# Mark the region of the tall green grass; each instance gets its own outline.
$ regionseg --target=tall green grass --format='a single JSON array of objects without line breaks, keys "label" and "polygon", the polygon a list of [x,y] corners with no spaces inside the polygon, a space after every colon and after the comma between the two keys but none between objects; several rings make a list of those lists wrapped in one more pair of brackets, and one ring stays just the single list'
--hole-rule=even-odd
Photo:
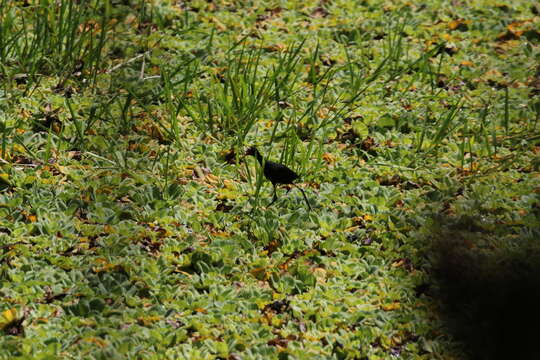
[{"label": "tall green grass", "polygon": [[11,79],[17,74],[23,74],[29,79],[36,81],[38,76],[51,74],[60,75],[65,78],[72,76],[78,71],[84,70],[90,73],[93,82],[102,65],[102,53],[106,42],[110,5],[108,1],[94,1],[81,3],[67,0],[54,1],[50,0],[43,0],[25,7],[17,6],[18,2],[3,0],[0,3],[0,62],[9,67]]}]

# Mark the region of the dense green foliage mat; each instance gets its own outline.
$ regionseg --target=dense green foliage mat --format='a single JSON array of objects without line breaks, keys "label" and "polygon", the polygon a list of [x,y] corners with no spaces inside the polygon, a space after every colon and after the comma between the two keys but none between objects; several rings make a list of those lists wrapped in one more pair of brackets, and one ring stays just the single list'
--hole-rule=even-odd
[{"label": "dense green foliage mat", "polygon": [[[540,6],[530,1],[337,1],[276,1],[0,0],[0,359],[396,359],[531,359],[539,357],[529,326],[538,324],[540,232],[540,97]],[[242,156],[248,145],[257,145],[264,155],[297,171],[313,211],[309,211],[299,190],[279,190],[279,200],[270,207],[272,191],[255,159]]]}]

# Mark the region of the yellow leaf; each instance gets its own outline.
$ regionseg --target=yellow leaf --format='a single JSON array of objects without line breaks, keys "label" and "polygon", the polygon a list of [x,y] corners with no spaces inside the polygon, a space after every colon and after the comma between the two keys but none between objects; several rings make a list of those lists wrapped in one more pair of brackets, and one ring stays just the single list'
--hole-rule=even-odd
[{"label": "yellow leaf", "polygon": [[448,27],[452,30],[456,29],[459,25],[462,22],[459,20],[453,20],[448,23]]},{"label": "yellow leaf", "polygon": [[207,174],[205,178],[206,181],[210,183],[214,184],[218,183],[219,179],[218,177],[212,174]]},{"label": "yellow leaf", "polygon": [[13,147],[13,152],[25,153],[25,150],[23,146],[19,144],[14,144]]},{"label": "yellow leaf", "polygon": [[156,322],[160,321],[162,319],[161,316],[154,315],[154,316],[139,317],[138,319],[137,319],[139,323],[145,326],[149,326]]},{"label": "yellow leaf", "polygon": [[458,19],[459,20],[454,20],[449,22],[448,25],[449,29],[452,30],[457,30],[455,29],[463,30],[467,30],[468,26],[468,25],[472,23],[470,20]]},{"label": "yellow leaf", "polygon": [[230,237],[230,233],[229,232],[221,231],[213,231],[215,232],[211,232],[211,235],[218,237]]},{"label": "yellow leaf", "polygon": [[97,324],[95,320],[93,319],[87,318],[83,318],[79,320],[79,324],[83,326],[90,327],[95,327]]},{"label": "yellow leaf", "polygon": [[260,267],[258,268],[257,268],[250,270],[250,272],[254,277],[258,279],[262,279],[264,277],[266,270],[266,268],[264,267]]},{"label": "yellow leaf", "polygon": [[3,312],[2,315],[5,321],[10,322],[14,321],[17,317],[17,310],[18,309],[12,308]]},{"label": "yellow leaf", "polygon": [[106,346],[107,344],[104,340],[94,337],[89,337],[84,339],[85,343],[86,342],[95,344],[102,348]]},{"label": "yellow leaf", "polygon": [[59,122],[53,122],[52,125],[52,129],[55,133],[59,133],[61,132],[61,128],[59,124],[57,123]]},{"label": "yellow leaf", "polygon": [[16,320],[17,320],[17,309],[13,308],[12,308],[2,312],[0,319],[0,330],[4,329],[7,326]]},{"label": "yellow leaf", "polygon": [[393,303],[385,305],[381,305],[381,309],[386,310],[384,311],[388,311],[397,310],[401,308],[400,303],[396,302]]},{"label": "yellow leaf", "polygon": [[225,187],[230,190],[234,190],[235,188],[234,184],[231,180],[225,179],[223,182]]},{"label": "yellow leaf", "polygon": [[305,333],[301,333],[301,336],[305,339],[312,342],[320,341],[320,338],[309,335]]},{"label": "yellow leaf", "polygon": [[217,198],[221,200],[226,199],[233,200],[237,198],[238,198],[238,193],[234,191],[232,191],[227,188],[222,188],[218,190],[218,193]]},{"label": "yellow leaf", "polygon": [[324,119],[328,118],[329,110],[328,108],[321,108],[317,113],[318,117],[322,119]]},{"label": "yellow leaf", "polygon": [[176,272],[177,272],[184,275],[188,277],[192,277],[192,274],[189,273],[181,270],[176,270]]},{"label": "yellow leaf", "polygon": [[69,173],[66,166],[58,165],[56,163],[55,167],[59,172],[65,175],[68,175]]},{"label": "yellow leaf", "polygon": [[276,317],[271,317],[270,321],[270,325],[275,327],[279,327],[281,326],[283,322],[280,318]]},{"label": "yellow leaf", "polygon": [[394,267],[399,267],[405,264],[405,263],[404,259],[400,259],[400,260],[393,262],[391,266]]},{"label": "yellow leaf", "polygon": [[[121,267],[119,265],[110,263],[105,259],[101,258],[98,258],[93,261],[99,266],[95,266],[92,268],[94,272],[98,273],[101,272],[106,272],[118,269]],[[98,265],[102,264],[101,265],[101,266]]]}]

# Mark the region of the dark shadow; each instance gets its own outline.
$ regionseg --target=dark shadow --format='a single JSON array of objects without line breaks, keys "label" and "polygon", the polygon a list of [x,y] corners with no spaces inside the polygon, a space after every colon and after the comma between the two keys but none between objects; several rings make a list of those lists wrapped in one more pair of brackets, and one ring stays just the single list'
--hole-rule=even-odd
[{"label": "dark shadow", "polygon": [[455,338],[463,343],[470,359],[475,360],[512,359],[540,359],[540,343],[538,339],[538,328],[540,322],[540,236],[524,225],[488,223],[478,214],[470,214],[466,216],[446,215],[438,215],[434,217],[427,236],[429,244],[426,253],[430,273],[433,277],[433,283],[420,290],[440,301],[441,307],[441,314],[447,329]]}]

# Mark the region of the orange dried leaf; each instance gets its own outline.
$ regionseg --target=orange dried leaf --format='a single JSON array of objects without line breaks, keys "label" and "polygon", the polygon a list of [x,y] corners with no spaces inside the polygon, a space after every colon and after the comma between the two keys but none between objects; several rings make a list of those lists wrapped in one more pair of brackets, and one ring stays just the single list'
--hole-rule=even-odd
[{"label": "orange dried leaf", "polygon": [[313,274],[316,278],[318,283],[324,283],[326,282],[327,272],[324,268],[316,267],[318,268],[313,269]]},{"label": "orange dried leaf", "polygon": [[287,46],[281,43],[277,43],[279,44],[268,45],[270,46],[265,46],[264,49],[269,52],[280,52],[286,50]]},{"label": "orange dried leaf", "polygon": [[216,176],[212,174],[207,174],[205,178],[206,181],[212,184],[215,184],[219,182],[219,178]]},{"label": "orange dried leaf", "polygon": [[330,164],[335,163],[336,160],[334,156],[330,153],[324,153],[322,156],[323,160],[327,163]]},{"label": "orange dried leaf", "polygon": [[381,305],[381,309],[385,310],[386,311],[391,311],[400,309],[401,307],[400,303],[396,302],[389,304]]},{"label": "orange dried leaf", "polygon": [[392,267],[401,267],[405,263],[404,259],[399,259],[401,260],[392,263]]},{"label": "orange dried leaf", "polygon": [[453,20],[448,23],[448,27],[452,30],[458,29],[457,28],[461,23],[461,21],[459,20]]},{"label": "orange dried leaf", "polygon": [[[516,21],[514,22],[513,22],[508,25],[507,26],[507,30],[519,36],[520,35],[524,32],[518,28],[526,22],[522,21]],[[517,34],[518,32],[519,34],[519,35]]]},{"label": "orange dried leaf", "polygon": [[450,30],[456,30],[467,31],[468,29],[468,25],[472,23],[471,22],[470,20],[458,19],[457,20],[453,20],[448,23],[448,26]]},{"label": "orange dried leaf", "polygon": [[225,31],[227,28],[224,24],[215,17],[211,17],[212,24],[213,23],[214,23],[216,27],[219,31]]},{"label": "orange dried leaf", "polygon": [[99,338],[93,337],[89,337],[84,339],[85,343],[86,342],[95,344],[102,348],[106,346],[107,344],[105,341]]},{"label": "orange dried leaf", "polygon": [[160,321],[162,319],[161,316],[154,315],[154,316],[139,317],[138,319],[137,319],[139,323],[145,326],[149,326],[156,322]]},{"label": "orange dried leaf", "polygon": [[449,41],[453,40],[452,39],[452,36],[450,34],[446,33],[445,33],[441,36],[444,40]]},{"label": "orange dried leaf", "polygon": [[223,181],[225,188],[226,188],[230,190],[234,190],[235,188],[234,183],[230,180],[226,179]]},{"label": "orange dried leaf", "polygon": [[103,266],[98,268],[99,267],[93,267],[93,271],[96,273],[104,272],[108,272],[113,270],[116,269],[117,265],[109,263]]},{"label": "orange dried leaf", "polygon": [[258,268],[257,268],[250,270],[250,272],[253,276],[257,278],[261,278],[263,274],[264,274],[266,269],[264,267],[260,267]]}]

